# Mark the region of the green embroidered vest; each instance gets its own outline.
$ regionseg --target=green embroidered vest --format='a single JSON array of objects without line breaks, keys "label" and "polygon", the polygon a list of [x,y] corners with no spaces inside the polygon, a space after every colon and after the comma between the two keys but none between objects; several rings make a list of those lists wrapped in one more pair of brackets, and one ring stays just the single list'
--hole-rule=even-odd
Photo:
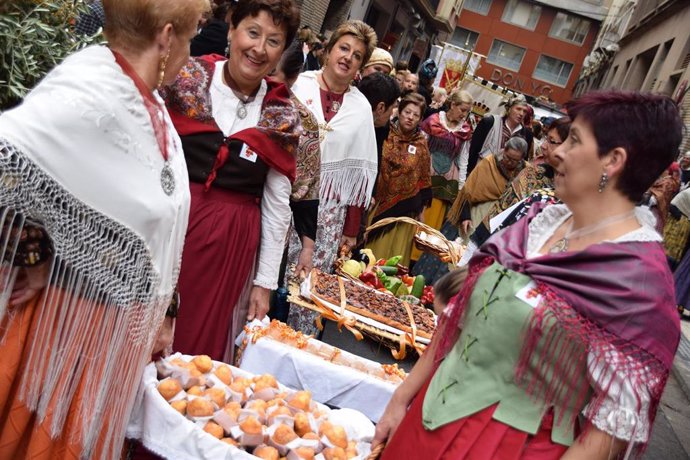
[{"label": "green embroidered vest", "polygon": [[[493,418],[519,430],[533,434],[537,432],[548,408],[540,395],[531,395],[515,382],[515,370],[523,345],[523,333],[534,309],[525,299],[524,293],[530,289],[531,281],[528,276],[506,269],[494,262],[478,280],[467,307],[463,321],[463,329],[458,340],[433,377],[425,397],[423,408],[423,423],[426,429],[432,430],[446,424],[471,415],[497,403]],[[574,403],[567,401],[556,404],[554,408],[555,419],[552,435],[553,442],[570,446],[574,438],[574,418],[584,407],[573,407]],[[570,388],[579,388],[583,385],[589,386],[586,374],[576,381],[563,383]],[[538,377],[543,381],[550,381],[553,366],[547,365]],[[535,369],[543,344],[539,344],[530,361],[531,370]],[[553,327],[555,321],[551,320],[545,327]],[[576,394],[575,390],[565,394]]]}]

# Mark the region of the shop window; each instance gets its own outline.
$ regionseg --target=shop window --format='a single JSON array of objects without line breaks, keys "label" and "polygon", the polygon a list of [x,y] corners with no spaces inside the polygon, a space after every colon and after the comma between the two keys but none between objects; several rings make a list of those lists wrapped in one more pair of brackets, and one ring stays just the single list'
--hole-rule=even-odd
[{"label": "shop window", "polygon": [[527,29],[534,30],[541,14],[541,6],[520,0],[509,0],[505,7],[502,17],[502,21],[516,25]]},{"label": "shop window", "polygon": [[465,0],[463,4],[463,9],[475,12],[483,15],[487,15],[491,6],[492,0]]},{"label": "shop window", "polygon": [[474,48],[479,37],[479,34],[470,30],[459,27],[457,27],[450,41],[452,44],[468,50],[472,50]]},{"label": "shop window", "polygon": [[495,39],[493,43],[487,59],[489,63],[508,69],[515,71],[519,71],[526,49]]},{"label": "shop window", "polygon": [[590,23],[588,20],[575,16],[560,12],[558,12],[555,17],[550,30],[549,36],[582,45],[590,29]]},{"label": "shop window", "polygon": [[554,58],[545,55],[541,55],[533,74],[534,78],[559,86],[564,87],[566,86],[573,68],[573,64]]}]

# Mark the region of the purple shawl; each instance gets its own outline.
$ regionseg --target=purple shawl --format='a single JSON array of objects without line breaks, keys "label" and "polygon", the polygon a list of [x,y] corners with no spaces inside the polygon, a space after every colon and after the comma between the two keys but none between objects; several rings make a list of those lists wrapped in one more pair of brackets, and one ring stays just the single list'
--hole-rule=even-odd
[{"label": "purple shawl", "polygon": [[[519,381],[530,373],[528,362],[537,344],[542,341],[549,345],[542,348],[548,356],[538,357],[543,365],[552,365],[560,381],[586,371],[586,355],[582,350],[591,352],[611,368],[629,378],[634,387],[647,387],[651,394],[650,418],[652,422],[679,343],[680,325],[675,305],[673,280],[661,244],[654,242],[600,243],[579,251],[550,254],[531,259],[526,259],[528,224],[545,206],[535,204],[527,216],[505,230],[491,237],[475,254],[470,263],[470,273],[461,292],[450,301],[450,314],[439,327],[441,331],[437,359],[443,359],[459,336],[459,323],[476,281],[486,267],[496,262],[509,269],[530,276],[537,285],[537,293],[544,297],[527,326],[521,360],[515,373]],[[539,382],[530,381],[527,389],[538,393],[550,401],[573,397],[582,402],[590,388],[583,389],[578,395],[564,395],[556,382],[551,388],[539,387]],[[613,374],[604,372],[603,381],[596,382],[603,391],[592,399],[587,415],[595,413],[609,388]],[[557,320],[557,327],[547,328],[546,317]],[[617,359],[610,356],[611,345],[619,354]]]}]

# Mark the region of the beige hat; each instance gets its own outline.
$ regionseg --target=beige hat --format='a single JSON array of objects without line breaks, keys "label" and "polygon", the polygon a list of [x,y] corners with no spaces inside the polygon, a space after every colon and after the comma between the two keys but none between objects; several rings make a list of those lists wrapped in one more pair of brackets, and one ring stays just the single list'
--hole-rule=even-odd
[{"label": "beige hat", "polygon": [[383,64],[389,67],[391,72],[394,68],[394,65],[392,55],[387,51],[381,48],[376,47],[374,50],[368,62],[364,67],[365,68],[369,67],[376,64]]}]

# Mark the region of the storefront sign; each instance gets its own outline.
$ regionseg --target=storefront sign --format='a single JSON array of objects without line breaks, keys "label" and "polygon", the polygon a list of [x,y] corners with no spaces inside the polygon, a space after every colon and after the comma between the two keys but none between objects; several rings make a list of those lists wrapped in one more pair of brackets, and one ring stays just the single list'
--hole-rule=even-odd
[{"label": "storefront sign", "polygon": [[550,96],[553,90],[551,86],[533,80],[529,80],[529,86],[522,77],[511,72],[505,72],[500,69],[494,68],[491,74],[490,80],[504,86],[509,87],[521,92],[529,94],[536,97],[541,96]]}]

